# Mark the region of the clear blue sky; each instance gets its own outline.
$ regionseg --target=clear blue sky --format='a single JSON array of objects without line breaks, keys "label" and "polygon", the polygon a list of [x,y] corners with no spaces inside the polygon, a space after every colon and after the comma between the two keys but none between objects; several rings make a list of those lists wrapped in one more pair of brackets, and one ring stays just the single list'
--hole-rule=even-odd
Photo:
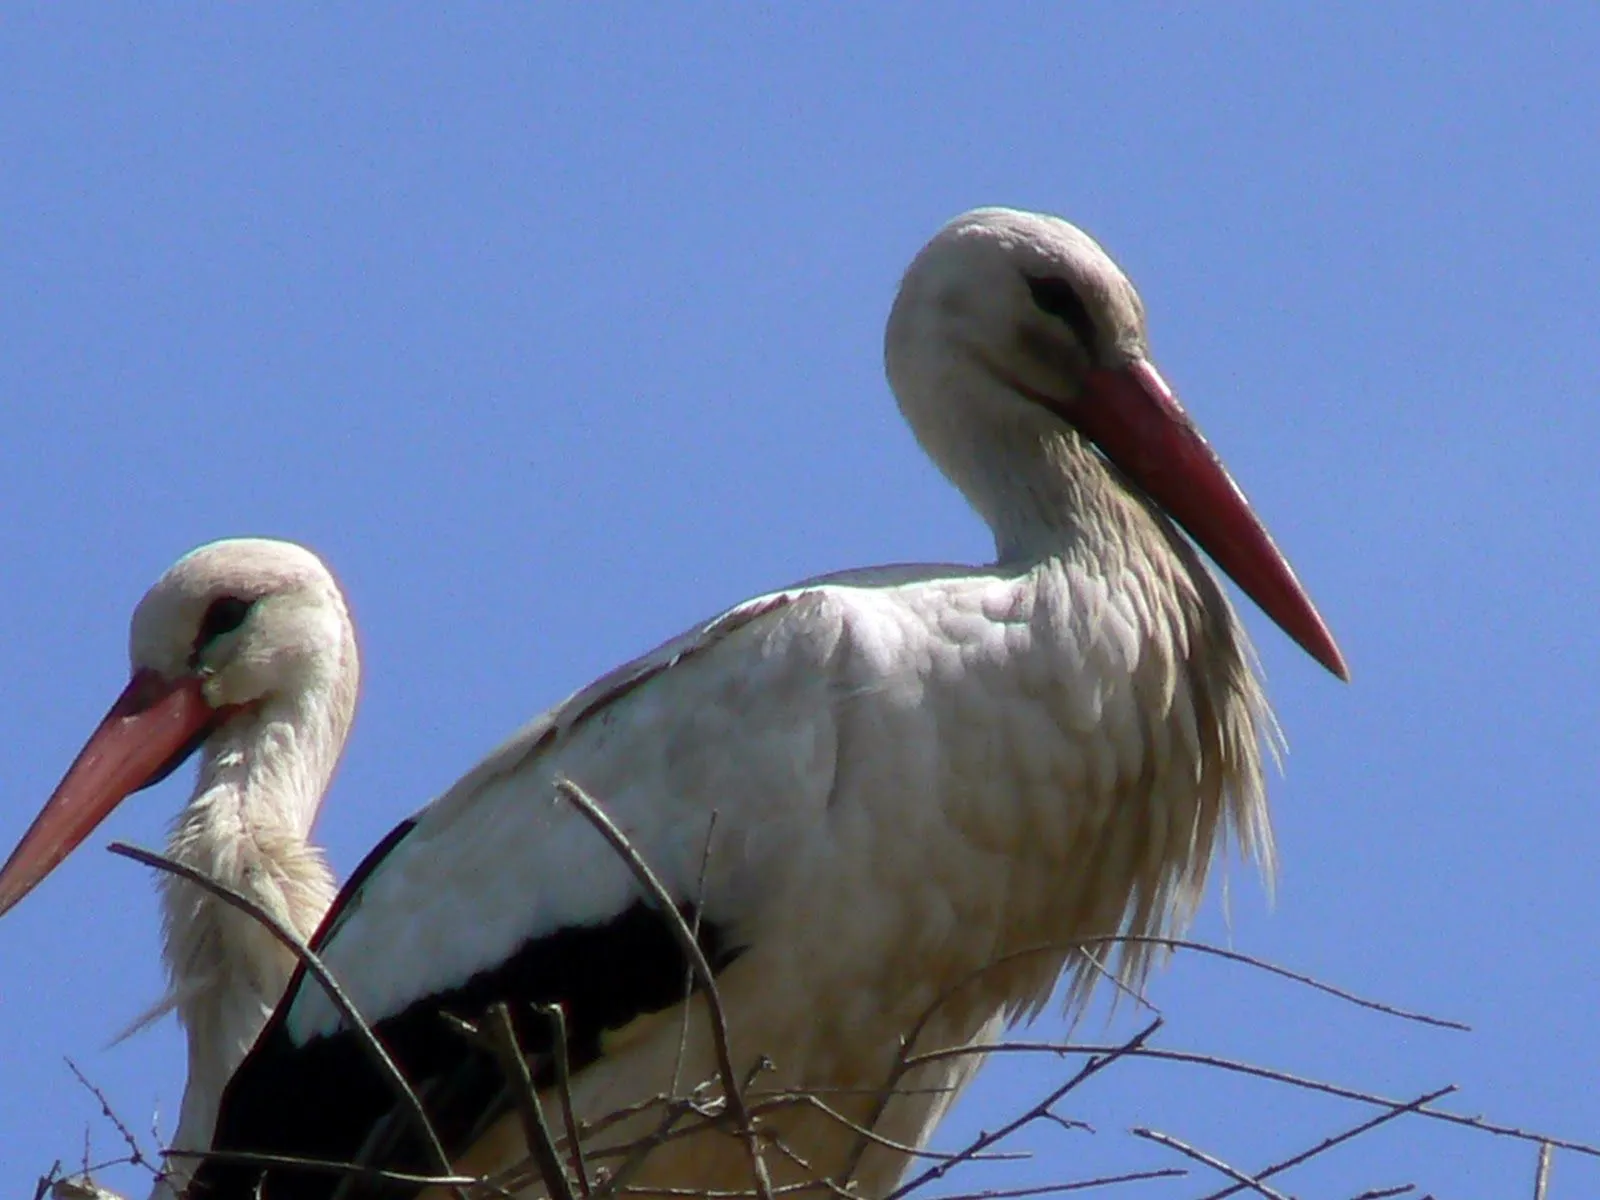
[{"label": "clear blue sky", "polygon": [[[1111,4],[744,8],[389,8],[383,21],[289,9],[12,9],[0,35],[0,553],[5,563],[0,842],[9,849],[122,683],[130,606],[179,552],[223,534],[270,533],[317,547],[343,577],[364,637],[367,683],[353,741],[319,829],[341,874],[397,819],[443,788],[521,721],[608,668],[738,599],[819,571],[891,560],[985,558],[986,532],[914,448],[881,378],[880,331],[901,269],[939,223],[974,204],[1003,203],[1059,212],[1099,235],[1144,291],[1156,356],[1287,550],[1343,643],[1355,682],[1341,687],[1248,608],[1292,754],[1273,794],[1284,863],[1276,906],[1235,866],[1227,909],[1215,892],[1199,933],[1381,997],[1471,1022],[1472,1036],[1407,1028],[1223,964],[1179,961],[1152,984],[1168,1046],[1209,1049],[1406,1098],[1455,1081],[1458,1109],[1578,1138],[1600,1139],[1594,883],[1600,682],[1597,415],[1600,16],[1592,6],[1228,6],[1222,12]],[[113,837],[159,846],[189,773],[131,801],[0,929],[0,1193],[24,1195],[52,1159],[117,1148],[62,1060],[71,1054],[141,1131],[158,1106],[170,1131],[184,1060],[172,1023],[109,1049],[107,1040],[159,993],[156,907],[147,873],[102,851]],[[1144,1123],[1256,1168],[1367,1114],[1357,1107],[1167,1064],[1120,1065],[1066,1108],[1099,1133],[1037,1133],[1040,1160],[967,1177],[990,1186],[1177,1161],[1124,1131]],[[1407,1120],[1284,1182],[1326,1196],[1412,1180],[1450,1197],[1525,1194],[1531,1149]],[[1064,1068],[994,1064],[945,1130],[951,1144],[989,1124]],[[1600,1192],[1600,1163],[1560,1154],[1554,1196]],[[1220,1184],[1204,1175],[1137,1193],[1190,1198]]]}]

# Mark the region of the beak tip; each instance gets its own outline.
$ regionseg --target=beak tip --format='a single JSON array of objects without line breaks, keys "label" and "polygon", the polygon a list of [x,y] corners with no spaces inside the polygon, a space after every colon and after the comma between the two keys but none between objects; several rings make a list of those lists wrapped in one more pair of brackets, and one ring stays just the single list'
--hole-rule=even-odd
[{"label": "beak tip", "polygon": [[1304,632],[1292,634],[1294,640],[1317,662],[1343,683],[1349,683],[1351,678],[1348,665],[1331,633],[1313,607],[1309,609],[1311,620]]},{"label": "beak tip", "polygon": [[0,917],[4,916],[32,891],[40,880],[31,878],[15,883],[8,883],[0,888]]}]

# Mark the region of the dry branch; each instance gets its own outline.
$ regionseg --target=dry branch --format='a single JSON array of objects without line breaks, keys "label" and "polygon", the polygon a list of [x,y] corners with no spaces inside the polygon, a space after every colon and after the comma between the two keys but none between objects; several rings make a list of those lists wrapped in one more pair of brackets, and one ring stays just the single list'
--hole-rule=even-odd
[{"label": "dry branch", "polygon": [[749,1153],[757,1195],[764,1200],[771,1200],[772,1187],[753,1120],[746,1106],[729,1047],[728,1025],[712,970],[695,935],[683,917],[674,900],[633,845],[586,792],[572,780],[560,779],[555,784],[558,794],[577,809],[624,860],[647,895],[654,901],[693,967],[706,996],[708,1014],[723,1084],[725,1101]]},{"label": "dry branch", "polygon": [[1240,1186],[1254,1191],[1268,1200],[1289,1200],[1283,1194],[1269,1187],[1259,1179],[1248,1174],[1218,1158],[1171,1136],[1149,1128],[1137,1127],[1130,1131],[1136,1136],[1147,1139],[1184,1155],[1236,1181]]},{"label": "dry branch", "polygon": [[[974,1153],[988,1148],[1022,1127],[1044,1116],[1054,1104],[1089,1078],[1125,1055],[1137,1051],[1162,1025],[1161,1019],[1157,1018],[1121,1046],[1112,1048],[1101,1057],[1093,1057],[1071,1078],[1022,1115],[991,1133],[985,1133],[970,1143],[969,1150]],[[886,1200],[901,1200],[926,1184],[942,1178],[955,1166],[972,1156],[964,1151],[950,1160],[936,1165],[889,1194]]]},{"label": "dry branch", "polygon": [[[64,1061],[77,1081],[94,1096],[100,1107],[102,1115],[108,1119],[129,1148],[129,1156],[124,1160],[131,1165],[144,1167],[156,1175],[157,1170],[143,1152],[137,1140],[126,1125],[116,1114],[102,1090],[90,1081],[71,1058],[67,1057]],[[84,1176],[89,1175],[89,1165],[84,1163]]]},{"label": "dry branch", "polygon": [[1190,1172],[1182,1168],[1160,1168],[1068,1182],[1010,1189],[994,1189],[977,1192],[956,1193],[930,1198],[928,1200],[1010,1200],[1080,1191],[1119,1184],[1152,1181],[1157,1179],[1186,1177]]},{"label": "dry branch", "polygon": [[[1300,1164],[1340,1144],[1370,1131],[1390,1121],[1419,1110],[1423,1106],[1458,1090],[1456,1085],[1449,1085],[1421,1096],[1407,1104],[1390,1110],[1338,1134],[1330,1136],[1307,1150],[1264,1168],[1252,1177],[1258,1180],[1264,1180]],[[1229,1187],[1210,1194],[1201,1200],[1226,1200],[1245,1188],[1245,1183],[1237,1183]]]},{"label": "dry branch", "polygon": [[[555,787],[611,845],[667,922],[688,963],[685,999],[697,986],[703,992],[722,1096],[709,1098],[703,1082],[686,1095],[670,1094],[650,1098],[587,1123],[579,1122],[572,1102],[564,1018],[560,1008],[536,1009],[551,1024],[555,1084],[562,1102],[565,1163],[503,1005],[483,1018],[524,1124],[535,1174],[526,1162],[492,1179],[454,1175],[417,1096],[316,955],[250,900],[164,856],[118,844],[113,852],[187,879],[249,915],[292,950],[361,1037],[437,1156],[437,1170],[417,1175],[350,1163],[327,1163],[281,1155],[171,1151],[172,1156],[344,1173],[353,1178],[420,1188],[435,1186],[508,1197],[537,1180],[554,1200],[575,1200],[569,1164],[582,1200],[649,1195],[695,1200],[780,1200],[812,1193],[847,1200],[857,1195],[851,1181],[865,1148],[875,1146],[932,1164],[888,1194],[885,1200],[1012,1200],[1184,1176],[1176,1167],[1015,1189],[975,1190],[925,1198],[928,1189],[958,1167],[1018,1156],[1000,1148],[1025,1127],[1044,1120],[1083,1130],[1089,1127],[1053,1111],[1053,1107],[1090,1077],[1121,1059],[1139,1057],[1198,1065],[1379,1107],[1383,1112],[1251,1175],[1169,1135],[1143,1128],[1130,1131],[1227,1175],[1234,1183],[1203,1198],[1226,1200],[1247,1188],[1265,1197],[1282,1198],[1266,1180],[1409,1113],[1540,1145],[1534,1200],[1545,1200],[1551,1152],[1557,1146],[1600,1158],[1600,1148],[1430,1107],[1454,1088],[1441,1088],[1406,1103],[1247,1062],[1147,1045],[1162,1024],[1160,1017],[1121,1045],[1013,1041],[994,1046],[941,1048],[917,1053],[916,1042],[935,1011],[967,983],[1004,962],[1033,953],[1087,953],[1090,945],[1137,941],[1207,954],[1291,980],[1366,1009],[1436,1027],[1463,1029],[1467,1026],[1368,999],[1252,956],[1182,939],[1109,936],[1071,946],[1036,947],[1007,956],[961,980],[932,1003],[904,1037],[898,1059],[881,1087],[763,1091],[753,1086],[764,1060],[741,1082],[732,1059],[728,1024],[717,983],[698,941],[699,902],[691,925],[635,847],[581,788],[563,779]],[[1015,1118],[951,1153],[898,1143],[873,1128],[892,1096],[929,1089],[900,1088],[908,1073],[925,1064],[960,1055],[999,1052],[1089,1055],[1079,1071]],[[723,1191],[633,1186],[630,1181],[660,1145],[719,1126],[729,1127],[744,1142],[751,1161],[753,1188]],[[855,1134],[856,1145],[840,1175],[827,1178],[757,1122],[781,1109],[806,1105]],[[590,1180],[583,1139],[654,1108],[663,1114],[654,1128],[627,1144],[589,1152],[588,1157],[618,1163],[614,1171]],[[831,1092],[878,1095],[877,1112],[865,1123],[850,1120],[825,1100]],[[805,1181],[774,1186],[763,1158],[763,1145],[811,1176]],[[151,1165],[103,1095],[84,1080],[133,1153],[128,1162]],[[1362,1192],[1363,1200],[1376,1200],[1414,1190],[1410,1184]],[[39,1200],[63,1180],[53,1171],[35,1196]],[[700,886],[710,852],[709,832]]]},{"label": "dry branch", "polygon": [[1540,1145],[1537,1159],[1533,1200],[1545,1200],[1548,1186],[1549,1175],[1553,1157],[1553,1148],[1551,1143],[1547,1141]]},{"label": "dry branch", "polygon": [[[1471,1128],[1483,1133],[1570,1150],[1591,1157],[1600,1158],[1600,1146],[1569,1140],[1444,1110],[1422,1107],[1355,1089],[1220,1056],[1150,1047],[1141,1047],[1126,1053],[1134,1057],[1194,1064],[1246,1075],[1385,1108],[1411,1111],[1422,1117]],[[1014,1052],[1089,1055],[1110,1053],[1118,1047],[1066,1042],[1004,1042],[980,1047],[956,1047],[923,1053],[910,1059],[913,1065],[967,1054],[1016,1053]]]},{"label": "dry branch", "polygon": [[1120,934],[1084,939],[1078,945],[1093,945],[1102,943],[1159,945],[1174,949],[1183,949],[1245,965],[1306,986],[1354,1005],[1407,1021],[1460,1032],[1471,1032],[1471,1026],[1464,1023],[1402,1008],[1358,995],[1347,990],[1254,956],[1204,943],[1166,936]]},{"label": "dry branch", "polygon": [[592,1189],[574,1106],[571,1088],[570,1064],[564,1008],[559,1004],[549,1004],[536,1007],[535,1012],[551,1024],[552,1056],[555,1075],[555,1084],[561,1104],[564,1131],[580,1196],[586,1200],[590,1200]]},{"label": "dry branch", "polygon": [[519,1047],[509,1010],[503,1001],[491,1005],[485,1019],[494,1053],[509,1084],[521,1118],[527,1147],[538,1167],[550,1200],[574,1200],[571,1185],[557,1151],[526,1061]]}]

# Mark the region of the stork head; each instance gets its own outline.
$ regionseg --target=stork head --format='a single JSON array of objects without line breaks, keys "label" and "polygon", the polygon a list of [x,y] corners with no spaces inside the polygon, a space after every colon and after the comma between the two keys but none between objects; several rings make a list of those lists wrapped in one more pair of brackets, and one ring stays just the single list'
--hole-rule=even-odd
[{"label": "stork head", "polygon": [[990,423],[1070,430],[1096,450],[1121,480],[1176,522],[1294,641],[1341,679],[1349,678],[1345,662],[1318,611],[1231,476],[1149,358],[1143,305],[1132,283],[1094,239],[1059,217],[986,207],[962,215],[943,228],[919,254],[904,276],[887,328],[885,354],[888,375],[903,410],[929,454],[977,501],[983,482],[969,479],[974,416]]},{"label": "stork head", "polygon": [[353,715],[359,669],[354,634],[343,597],[331,573],[314,554],[297,545],[266,539],[230,539],[201,546],[173,565],[139,602],[130,625],[130,679],[0,872],[0,915],[13,906],[44,878],[128,795],[162,781],[223,727],[270,711],[317,705],[333,746],[341,745]]}]

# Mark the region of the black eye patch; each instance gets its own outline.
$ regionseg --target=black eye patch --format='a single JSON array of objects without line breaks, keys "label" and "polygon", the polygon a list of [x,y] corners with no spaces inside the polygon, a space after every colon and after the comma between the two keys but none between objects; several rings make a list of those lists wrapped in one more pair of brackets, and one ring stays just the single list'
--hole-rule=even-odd
[{"label": "black eye patch", "polygon": [[1041,310],[1063,321],[1070,327],[1092,362],[1098,361],[1098,332],[1087,307],[1070,284],[1060,278],[1025,276],[1035,305]]},{"label": "black eye patch", "polygon": [[238,628],[245,620],[254,602],[233,596],[222,596],[215,600],[207,610],[195,640],[196,652],[217,638]]}]

